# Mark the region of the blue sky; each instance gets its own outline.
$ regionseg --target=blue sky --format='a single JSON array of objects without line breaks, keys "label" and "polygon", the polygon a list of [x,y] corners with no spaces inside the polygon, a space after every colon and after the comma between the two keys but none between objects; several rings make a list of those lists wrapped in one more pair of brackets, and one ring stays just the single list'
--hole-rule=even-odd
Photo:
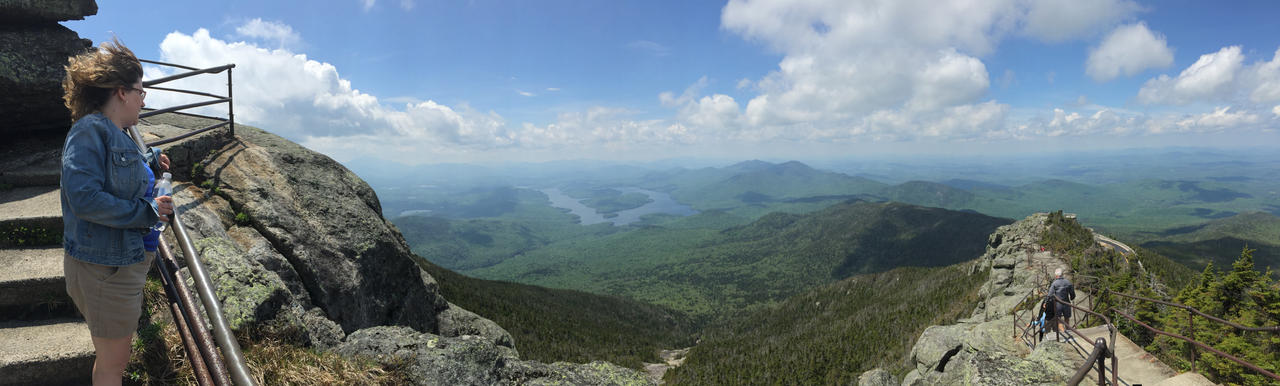
[{"label": "blue sky", "polygon": [[[1227,6],[1204,1],[1046,0],[986,0],[951,3],[921,0],[693,1],[503,1],[351,0],[306,2],[101,2],[98,15],[64,24],[97,44],[116,35],[142,57],[201,67],[235,63],[237,120],[272,131],[339,160],[382,159],[405,164],[573,159],[647,160],[674,157],[767,158],[803,159],[867,155],[1020,153],[1025,151],[1169,146],[1276,146],[1280,114],[1280,24],[1269,20],[1280,13],[1280,2],[1236,1]],[[147,97],[152,108],[182,103],[184,97],[157,91]],[[220,93],[220,78],[186,80],[182,86]],[[151,67],[149,79],[173,72]]]}]

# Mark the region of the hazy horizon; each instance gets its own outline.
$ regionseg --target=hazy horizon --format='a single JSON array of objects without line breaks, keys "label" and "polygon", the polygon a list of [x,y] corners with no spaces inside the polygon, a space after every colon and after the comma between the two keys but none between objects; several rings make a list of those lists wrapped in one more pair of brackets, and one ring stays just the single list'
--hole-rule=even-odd
[{"label": "hazy horizon", "polygon": [[[866,1],[580,2],[566,0],[531,3],[344,0],[295,7],[276,2],[163,3],[127,1],[100,4],[98,15],[63,23],[96,44],[117,36],[141,57],[198,67],[235,63],[236,121],[263,128],[341,161],[373,158],[405,164],[547,161],[581,159],[648,161],[673,158],[766,159],[833,158],[857,156],[975,155],[1189,146],[1223,148],[1280,145],[1280,24],[1269,20],[1280,8],[1276,2],[1236,2],[1228,6],[1198,2],[1024,0],[969,2]],[[224,94],[225,77],[193,77],[174,86]],[[155,90],[146,101],[154,108],[179,104],[186,96]],[[147,64],[146,79],[174,72]]]}]

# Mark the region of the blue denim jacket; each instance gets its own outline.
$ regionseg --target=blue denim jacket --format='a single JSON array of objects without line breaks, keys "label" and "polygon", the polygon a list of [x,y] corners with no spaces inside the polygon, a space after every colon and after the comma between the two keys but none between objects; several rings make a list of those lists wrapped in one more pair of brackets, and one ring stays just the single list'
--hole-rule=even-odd
[{"label": "blue denim jacket", "polygon": [[64,227],[64,249],[71,257],[90,263],[112,266],[124,266],[144,261],[143,238],[159,218],[154,201],[145,200],[147,174],[144,168],[155,162],[160,149],[151,148],[144,154],[127,134],[101,113],[93,113],[78,120],[68,132],[62,153],[61,199]]}]

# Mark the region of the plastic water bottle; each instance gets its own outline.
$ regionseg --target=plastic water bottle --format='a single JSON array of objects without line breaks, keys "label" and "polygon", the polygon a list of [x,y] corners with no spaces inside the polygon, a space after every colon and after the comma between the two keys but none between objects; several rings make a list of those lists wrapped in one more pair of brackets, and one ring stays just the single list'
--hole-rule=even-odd
[{"label": "plastic water bottle", "polygon": [[[159,180],[157,180],[154,190],[154,197],[171,196],[171,174],[168,172],[164,172]],[[152,227],[153,230],[162,231],[166,228],[167,222],[159,221]]]}]

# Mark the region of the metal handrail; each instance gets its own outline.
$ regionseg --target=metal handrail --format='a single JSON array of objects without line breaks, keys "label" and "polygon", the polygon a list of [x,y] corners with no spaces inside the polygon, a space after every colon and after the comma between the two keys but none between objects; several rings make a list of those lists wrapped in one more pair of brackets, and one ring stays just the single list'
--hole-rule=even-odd
[{"label": "metal handrail", "polygon": [[[226,103],[228,108],[227,118],[205,117],[223,122],[223,124],[213,125],[195,131],[186,135],[154,142],[149,145],[155,145],[167,143],[201,133],[223,126],[228,126],[229,135],[234,135],[235,126],[234,117],[233,92],[232,70],[237,65],[229,64],[201,69],[193,67],[143,59],[139,59],[140,62],[173,67],[184,69],[189,71],[170,76],[144,81],[143,86],[150,89],[183,93],[213,98],[213,100],[188,104],[150,111],[139,115],[140,119],[156,115],[221,103]],[[227,93],[225,97],[209,93],[156,86],[160,84],[201,74],[217,74],[225,71],[227,75]]]},{"label": "metal handrail", "polygon": [[155,264],[168,298],[171,313],[174,317],[175,325],[183,341],[185,350],[191,362],[198,385],[228,385],[226,369],[219,360],[213,348],[214,345],[202,320],[194,308],[194,303],[186,287],[168,244],[164,239],[160,237],[157,257]]},{"label": "metal handrail", "polygon": [[[211,73],[217,73],[234,68],[236,64],[228,64],[224,65],[203,69],[197,69],[187,72],[142,82],[145,88],[154,85],[202,74]],[[147,60],[139,60],[141,61],[154,64],[166,65],[183,68],[191,68],[153,61]]]},{"label": "metal handrail", "polygon": [[[1113,359],[1114,366],[1115,355],[1114,351],[1108,349],[1106,341],[1102,338],[1097,338],[1094,343],[1094,348],[1085,361],[1085,365],[1078,369],[1076,373],[1068,380],[1067,384],[1071,386],[1077,386],[1092,369],[1094,363],[1097,363],[1099,377],[1097,385],[1104,385],[1106,381],[1105,376],[1105,360],[1108,356]],[[1113,376],[1112,384],[1115,385],[1115,372],[1113,368],[1112,372]]]},{"label": "metal handrail", "polygon": [[[1108,349],[1110,353],[1111,365],[1111,385],[1118,385],[1118,360],[1115,355],[1117,330],[1111,320],[1102,314],[1077,306],[1059,297],[1055,294],[1051,294],[1055,301],[1075,309],[1097,317],[1104,321],[1110,335],[1110,344]],[[1103,384],[1103,379],[1105,371],[1105,364],[1099,364],[1100,376],[1099,386]],[[1081,337],[1085,336],[1073,325],[1067,325],[1067,328]],[[1092,364],[1087,361],[1085,368],[1092,367]]]},{"label": "metal handrail", "polygon": [[1255,332],[1275,332],[1280,333],[1280,326],[1248,327],[1207,314],[1193,307],[1181,304],[1175,303],[1133,295],[1117,292],[1109,292],[1113,294],[1134,299],[1157,303],[1183,309],[1219,323],[1227,325],[1240,330]]},{"label": "metal handrail", "polygon": [[228,103],[232,101],[228,98],[199,102],[188,104],[159,109],[139,114],[139,118],[145,118],[157,115],[171,112],[221,103]]},{"label": "metal handrail", "polygon": [[231,122],[223,121],[198,130],[191,131],[177,136],[171,137],[156,141],[151,142],[146,145],[150,146],[156,146],[178,141],[186,138],[200,134],[209,130],[228,125]]},{"label": "metal handrail", "polygon": [[214,293],[212,287],[212,283],[204,266],[194,248],[179,215],[175,212],[170,221],[170,227],[183,252],[189,270],[194,280],[195,286],[206,311],[206,315],[212,325],[212,331],[220,349],[234,383],[239,386],[250,386],[254,384],[237,341],[231,332],[222,311],[220,303]]},{"label": "metal handrail", "polygon": [[[235,384],[239,386],[254,386],[253,382],[243,358],[243,354],[225,322],[220,305],[213,293],[204,267],[192,245],[175,208],[175,212],[171,214],[168,229],[172,229],[176,239],[179,243],[201,299],[205,306],[206,316],[213,325],[212,329],[223,354],[223,360],[231,363],[230,374]],[[182,301],[179,307],[191,333],[200,338],[194,340],[203,353],[202,363],[209,367],[208,372],[213,378],[213,382],[220,385],[228,384],[226,378],[228,371],[225,365],[209,347],[208,331],[195,311],[189,295],[182,295],[185,290],[175,276],[167,278],[176,285],[171,288],[166,287],[166,292],[173,289],[175,293],[169,294],[170,299],[178,299]],[[147,149],[136,126],[131,126],[128,131],[140,150]],[[167,244],[161,237],[162,256],[169,256],[170,252]]]},{"label": "metal handrail", "polygon": [[1280,376],[1241,359],[1216,349],[1201,342],[1176,334],[1163,331],[1150,326],[1123,312],[1112,308],[1111,311],[1122,316],[1154,333],[1167,336],[1184,341],[1224,357],[1241,365],[1251,369],[1276,380],[1280,380]]},{"label": "metal handrail", "polygon": [[[191,355],[193,367],[201,384],[235,384],[239,386],[251,386],[255,384],[249,371],[240,348],[226,321],[206,270],[194,248],[184,226],[179,213],[175,211],[171,216],[169,229],[173,229],[173,234],[181,249],[212,328],[214,339],[210,338],[201,318],[194,311],[194,304],[178,274],[167,243],[161,238],[161,254],[165,259],[158,262],[157,268],[171,285],[166,285],[166,291],[172,304],[170,309],[175,311],[175,321],[183,321],[184,326],[179,328],[186,344],[194,343],[204,351],[199,356]],[[137,127],[129,127],[129,132],[141,151],[145,151],[147,147],[171,142],[230,124],[231,135],[234,135],[234,116],[232,106],[231,70],[236,65],[230,64],[201,70],[188,67],[153,61],[143,60],[148,63],[166,65],[193,70],[189,72],[144,82],[144,88],[170,81],[200,74],[227,72],[228,82],[228,96],[211,101],[201,102],[167,108],[140,114],[140,118],[170,112],[220,103],[228,103],[228,118],[217,124],[176,137],[145,144]],[[210,348],[213,339],[221,350],[222,360]],[[189,355],[194,351],[187,347]]]},{"label": "metal handrail", "polygon": [[[1154,299],[1135,295],[1116,292],[1108,292],[1112,294],[1137,300],[1151,302],[1177,308],[1183,309],[1187,311],[1189,335],[1195,335],[1194,313],[1218,323],[1229,326],[1242,331],[1259,332],[1270,332],[1275,333],[1280,332],[1280,326],[1248,327],[1207,314],[1191,306]],[[1197,372],[1197,355],[1196,350],[1197,344],[1192,343],[1190,351],[1191,372]],[[1217,352],[1217,350],[1210,350]]]}]

